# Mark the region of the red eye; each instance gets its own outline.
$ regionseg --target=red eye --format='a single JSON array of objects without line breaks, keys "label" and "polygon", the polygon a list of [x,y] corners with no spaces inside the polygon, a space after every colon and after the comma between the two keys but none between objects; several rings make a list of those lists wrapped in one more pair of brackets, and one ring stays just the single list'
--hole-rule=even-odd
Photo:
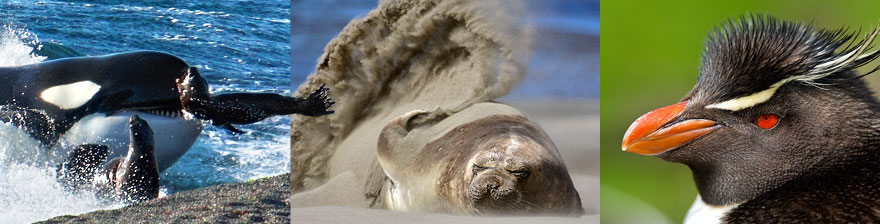
[{"label": "red eye", "polygon": [[770,129],[776,126],[776,123],[777,125],[779,119],[778,115],[772,114],[765,114],[760,116],[755,120],[755,124],[761,128],[764,129]]}]

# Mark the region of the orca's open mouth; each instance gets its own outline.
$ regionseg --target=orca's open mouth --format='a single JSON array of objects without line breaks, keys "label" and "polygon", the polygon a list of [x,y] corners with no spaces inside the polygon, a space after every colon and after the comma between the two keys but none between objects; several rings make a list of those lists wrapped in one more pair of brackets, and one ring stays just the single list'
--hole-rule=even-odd
[{"label": "orca's open mouth", "polygon": [[160,116],[172,118],[178,118],[183,116],[183,115],[180,109],[176,110],[162,109],[136,109],[136,111],[143,113]]},{"label": "orca's open mouth", "polygon": [[157,116],[169,118],[182,118],[183,114],[182,109],[178,106],[167,105],[165,106],[144,106],[128,108],[114,110],[108,113],[107,112],[107,116],[114,116],[119,115],[126,112],[131,112],[131,111]]}]

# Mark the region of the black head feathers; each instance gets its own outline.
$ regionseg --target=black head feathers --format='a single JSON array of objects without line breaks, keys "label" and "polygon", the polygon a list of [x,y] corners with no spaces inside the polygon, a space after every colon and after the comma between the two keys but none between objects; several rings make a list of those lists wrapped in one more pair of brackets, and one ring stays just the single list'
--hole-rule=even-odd
[{"label": "black head feathers", "polygon": [[828,30],[815,28],[810,24],[779,20],[773,17],[758,14],[741,16],[738,20],[732,19],[718,27],[709,37],[701,59],[700,74],[697,85],[702,89],[715,89],[723,85],[726,91],[718,91],[713,94],[702,94],[706,101],[722,101],[751,94],[793,81],[815,86],[827,85],[857,77],[850,71],[865,65],[880,56],[877,51],[871,49],[870,45],[880,29],[876,29],[858,42],[854,37],[860,32],[850,32],[846,29]]}]

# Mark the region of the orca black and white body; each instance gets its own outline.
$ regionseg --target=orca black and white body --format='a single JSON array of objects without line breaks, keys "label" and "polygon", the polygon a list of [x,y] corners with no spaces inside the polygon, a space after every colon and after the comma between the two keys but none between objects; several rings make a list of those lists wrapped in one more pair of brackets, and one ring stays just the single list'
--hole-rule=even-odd
[{"label": "orca black and white body", "polygon": [[13,123],[44,144],[50,146],[60,143],[66,145],[98,144],[110,146],[109,158],[126,155],[129,138],[128,120],[131,115],[138,115],[160,131],[155,134],[155,152],[160,170],[167,169],[192,146],[202,129],[201,123],[196,120],[189,120],[180,115],[181,109],[175,80],[193,69],[182,60],[170,54],[148,51],[139,51],[101,56],[68,58],[15,67],[0,67],[0,90],[0,114],[0,120]]},{"label": "orca black and white body", "polygon": [[[139,51],[101,56],[68,58],[15,67],[0,67],[0,122],[10,122],[45,145],[52,146],[60,143],[62,149],[85,144],[97,144],[109,146],[109,158],[123,156],[128,151],[129,135],[129,117],[136,115],[148,122],[156,132],[154,150],[160,173],[175,163],[193,144],[202,131],[202,123],[196,119],[209,120],[214,124],[237,132],[231,124],[247,124],[256,122],[271,116],[286,115],[297,113],[309,116],[320,116],[333,113],[329,108],[334,102],[328,98],[327,88],[320,88],[305,98],[300,98],[263,93],[234,93],[211,95],[207,83],[197,70],[173,55],[150,51]],[[184,111],[193,114],[194,119],[184,115]]]}]

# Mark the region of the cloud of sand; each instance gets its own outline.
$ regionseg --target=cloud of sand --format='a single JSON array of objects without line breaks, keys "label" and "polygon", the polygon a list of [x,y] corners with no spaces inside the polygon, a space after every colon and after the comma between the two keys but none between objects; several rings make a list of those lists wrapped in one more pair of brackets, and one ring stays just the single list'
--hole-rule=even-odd
[{"label": "cloud of sand", "polygon": [[326,83],[336,104],[334,115],[315,118],[295,115],[292,120],[291,185],[294,193],[314,188],[324,183],[334,169],[328,168],[332,156],[337,153],[363,152],[367,159],[375,159],[376,137],[386,121],[411,109],[429,110],[439,108],[455,112],[475,103],[485,102],[505,95],[524,75],[531,32],[518,15],[523,15],[524,5],[520,2],[500,0],[469,1],[465,0],[449,0],[413,1],[383,1],[364,18],[352,20],[325,48],[325,53],[318,59],[316,71],[297,90],[296,95],[303,96],[318,88],[322,83]]}]

